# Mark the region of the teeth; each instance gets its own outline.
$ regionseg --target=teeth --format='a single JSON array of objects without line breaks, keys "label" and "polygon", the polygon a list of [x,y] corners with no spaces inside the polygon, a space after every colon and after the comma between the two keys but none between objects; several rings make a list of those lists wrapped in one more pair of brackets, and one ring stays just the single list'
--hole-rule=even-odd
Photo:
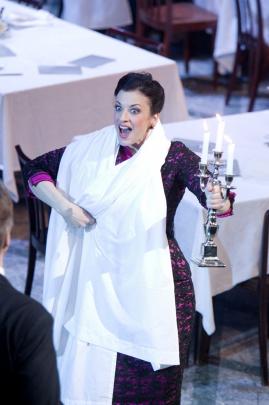
[{"label": "teeth", "polygon": [[126,127],[120,127],[122,126],[119,127],[121,132],[126,133],[132,130],[130,129],[132,128]]}]

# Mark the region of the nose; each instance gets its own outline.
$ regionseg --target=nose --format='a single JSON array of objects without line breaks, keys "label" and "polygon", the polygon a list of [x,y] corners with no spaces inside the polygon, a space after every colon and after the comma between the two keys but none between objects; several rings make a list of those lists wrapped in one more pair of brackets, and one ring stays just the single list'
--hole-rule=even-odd
[{"label": "nose", "polygon": [[123,109],[121,112],[120,117],[119,117],[121,122],[124,122],[129,121],[129,114],[127,109]]}]

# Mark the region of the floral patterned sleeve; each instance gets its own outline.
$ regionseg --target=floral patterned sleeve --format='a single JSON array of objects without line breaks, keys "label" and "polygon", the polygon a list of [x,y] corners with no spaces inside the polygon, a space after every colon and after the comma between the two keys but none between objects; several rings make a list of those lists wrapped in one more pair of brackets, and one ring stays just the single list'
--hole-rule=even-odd
[{"label": "floral patterned sleeve", "polygon": [[187,187],[191,192],[195,194],[201,205],[206,208],[206,198],[205,193],[201,191],[199,178],[197,175],[199,172],[199,164],[200,158],[193,152],[188,148],[181,142],[175,140],[172,144],[174,150],[177,156],[178,164],[178,175],[185,187]]},{"label": "floral patterned sleeve", "polygon": [[33,185],[37,185],[41,181],[50,181],[55,183],[57,176],[60,163],[62,157],[65,149],[65,147],[62,148],[46,153],[34,159],[27,163],[23,171],[23,176]]}]

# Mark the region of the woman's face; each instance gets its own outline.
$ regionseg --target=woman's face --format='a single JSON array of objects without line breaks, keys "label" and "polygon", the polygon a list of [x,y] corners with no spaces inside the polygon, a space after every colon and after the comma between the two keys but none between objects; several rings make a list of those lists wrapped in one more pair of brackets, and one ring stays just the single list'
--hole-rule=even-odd
[{"label": "woman's face", "polygon": [[159,114],[152,115],[150,109],[150,99],[137,90],[131,91],[125,91],[121,90],[115,98],[114,109],[114,120],[120,145],[125,146],[132,146],[130,145],[138,146],[143,143],[150,129],[154,127],[159,117]]}]

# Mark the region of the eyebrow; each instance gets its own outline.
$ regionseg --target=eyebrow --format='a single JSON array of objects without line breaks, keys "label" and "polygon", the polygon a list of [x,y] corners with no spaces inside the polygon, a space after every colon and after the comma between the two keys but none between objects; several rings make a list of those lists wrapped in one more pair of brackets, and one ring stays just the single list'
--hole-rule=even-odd
[{"label": "eyebrow", "polygon": [[[142,106],[138,103],[134,104],[133,104],[128,107],[133,107],[137,106],[141,107]],[[121,105],[122,104],[118,101],[116,101],[116,103]]]}]

